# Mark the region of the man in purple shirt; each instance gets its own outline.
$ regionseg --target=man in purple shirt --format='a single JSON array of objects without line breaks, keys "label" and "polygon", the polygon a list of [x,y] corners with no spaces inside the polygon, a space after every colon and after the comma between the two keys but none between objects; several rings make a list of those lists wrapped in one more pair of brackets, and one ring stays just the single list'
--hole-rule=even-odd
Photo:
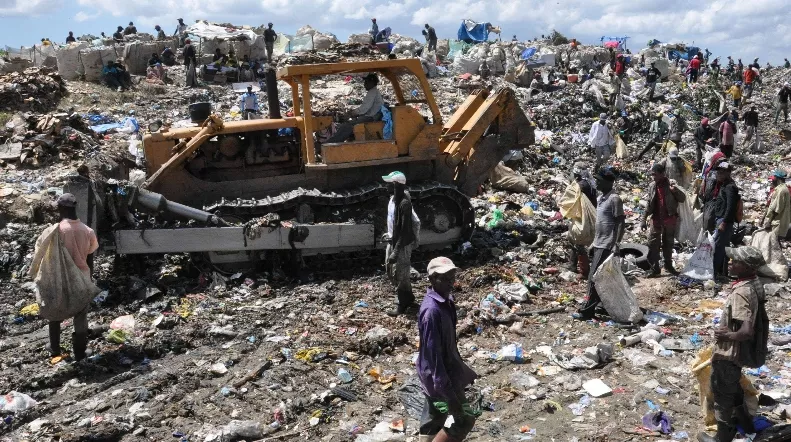
[{"label": "man in purple shirt", "polygon": [[[454,300],[451,294],[455,281],[457,267],[447,257],[437,257],[428,263],[428,274],[431,285],[421,305],[418,318],[420,341],[420,348],[417,363],[417,370],[426,399],[420,429],[420,442],[449,442],[463,441],[472,428],[480,412],[473,411],[465,399],[465,387],[473,383],[477,376],[463,361],[457,348],[456,333],[457,318]],[[449,414],[453,416],[453,424],[448,428],[443,427]]]}]

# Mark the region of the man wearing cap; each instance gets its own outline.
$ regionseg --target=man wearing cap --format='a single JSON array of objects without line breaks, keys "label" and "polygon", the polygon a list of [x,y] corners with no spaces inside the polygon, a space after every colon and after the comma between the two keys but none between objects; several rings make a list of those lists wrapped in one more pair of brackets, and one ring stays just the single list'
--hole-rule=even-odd
[{"label": "man wearing cap", "polygon": [[757,131],[757,127],[759,122],[759,116],[756,110],[756,106],[751,106],[749,110],[744,113],[743,117],[742,117],[746,127],[745,132],[744,145],[746,146],[752,139],[754,135],[756,139],[755,142],[755,146],[758,147],[759,145],[759,140]]},{"label": "man wearing cap", "polygon": [[772,190],[770,191],[768,208],[762,223],[763,227],[766,231],[772,231],[780,238],[786,238],[789,227],[791,223],[791,195],[786,184],[787,174],[784,170],[777,169],[773,172],[771,184]]},{"label": "man wearing cap", "polygon": [[714,265],[715,278],[722,279],[727,278],[727,258],[725,252],[725,248],[730,245],[734,225],[737,215],[737,207],[740,199],[739,190],[731,176],[731,166],[726,160],[716,165],[716,180],[713,185],[707,185],[703,198],[704,208],[703,212],[704,228],[708,231],[715,234]]},{"label": "man wearing cap", "polygon": [[656,115],[656,119],[652,121],[649,130],[651,134],[651,139],[644,149],[637,157],[638,161],[650,150],[655,147],[656,148],[651,158],[653,159],[664,143],[666,136],[668,133],[668,125],[663,121],[664,114],[660,112]]},{"label": "man wearing cap", "polygon": [[594,241],[592,245],[594,252],[588,275],[588,289],[585,304],[572,317],[578,320],[588,320],[593,318],[601,303],[599,295],[593,281],[593,277],[596,271],[610,255],[619,253],[619,244],[623,237],[625,225],[625,216],[621,199],[617,191],[613,190],[616,177],[611,169],[601,169],[596,176],[596,187],[602,193],[597,202],[597,211]]},{"label": "man wearing cap", "polygon": [[680,149],[681,145],[682,137],[684,133],[688,128],[687,124],[685,120],[681,114],[676,110],[672,111],[675,115],[675,116],[670,125],[668,138],[672,142]]},{"label": "man wearing cap", "polygon": [[641,228],[646,229],[648,216],[652,218],[652,224],[649,236],[649,251],[648,260],[651,267],[651,276],[659,276],[661,272],[659,265],[660,247],[664,258],[664,268],[667,273],[674,275],[678,274],[673,264],[672,257],[674,242],[679,219],[679,204],[685,202],[686,194],[676,186],[676,182],[667,179],[665,165],[661,163],[657,163],[652,166],[651,173],[653,180],[648,189],[648,204],[643,214],[641,222]]},{"label": "man wearing cap", "polygon": [[594,149],[596,157],[596,168],[607,162],[611,154],[611,146],[614,145],[615,141],[607,125],[607,113],[601,113],[598,121],[593,123],[589,133],[588,144]]},{"label": "man wearing cap", "polygon": [[699,71],[701,66],[701,61],[698,55],[695,55],[691,61],[690,59],[689,68],[690,69],[689,76],[689,83],[696,83],[698,80]]},{"label": "man wearing cap", "polygon": [[242,95],[240,101],[240,107],[243,120],[250,119],[249,114],[257,114],[259,111],[258,99],[257,94],[253,92],[252,85],[247,85],[247,92]]},{"label": "man wearing cap", "polygon": [[413,209],[410,195],[406,188],[406,178],[403,173],[396,171],[382,177],[385,182],[393,184],[393,195],[388,204],[386,241],[388,242],[386,250],[386,266],[387,272],[396,286],[397,301],[398,303],[395,309],[386,313],[390,316],[397,316],[404,313],[414,302],[415,298],[412,289],[410,276],[411,266],[411,254],[419,241],[420,221]]},{"label": "man wearing cap", "polygon": [[791,84],[785,82],[782,87],[778,92],[777,97],[777,105],[774,118],[774,122],[776,125],[781,111],[784,116],[784,122],[787,122],[788,118],[789,101],[789,97],[791,97]]},{"label": "man wearing cap", "polygon": [[[439,257],[431,260],[428,265],[428,275],[431,286],[427,292],[421,305],[418,318],[419,336],[419,351],[416,365],[418,374],[425,397],[423,414],[420,420],[419,442],[454,442],[464,440],[474,425],[476,418],[481,412],[471,408],[465,396],[465,388],[473,383],[477,376],[463,361],[458,351],[456,330],[457,316],[454,297],[452,295],[457,268],[449,258]],[[449,415],[453,415],[453,424],[447,429],[444,425]]]},{"label": "man wearing cap", "polygon": [[668,149],[668,156],[663,163],[665,167],[667,177],[670,181],[674,181],[683,189],[688,190],[693,180],[693,176],[691,168],[685,160],[680,157],[678,148],[675,147]]},{"label": "man wearing cap", "polygon": [[273,29],[273,23],[269,22],[267,29],[264,30],[264,37],[267,55],[268,62],[272,63],[272,56],[274,43],[277,39],[278,35]]},{"label": "man wearing cap", "polygon": [[714,330],[716,344],[712,357],[711,389],[714,400],[714,413],[717,423],[717,431],[714,437],[702,432],[698,433],[697,440],[703,442],[731,442],[737,433],[737,423],[748,434],[757,433],[753,423],[753,417],[749,414],[740,382],[743,367],[757,368],[763,365],[766,359],[769,328],[769,320],[765,306],[766,300],[762,282],[756,276],[759,268],[766,264],[759,250],[752,247],[745,246],[736,248],[726,248],[725,252],[732,261],[730,272],[738,279],[733,285],[724,306],[719,328]]},{"label": "man wearing cap", "polygon": [[381,109],[384,104],[384,100],[377,88],[379,80],[377,74],[371,73],[364,78],[364,86],[367,91],[362,103],[359,107],[351,111],[351,120],[339,125],[334,135],[327,140],[327,143],[337,143],[346,141],[353,135],[355,124],[378,121],[382,120],[382,114]]},{"label": "man wearing cap", "polygon": [[185,46],[186,42],[187,31],[188,27],[184,22],[182,18],[178,18],[178,24],[176,29],[173,35],[179,37],[179,47]]},{"label": "man wearing cap", "polygon": [[703,161],[703,152],[705,152],[707,144],[714,140],[715,131],[709,124],[709,118],[702,118],[700,125],[695,131],[694,136],[696,144],[696,154],[695,171],[702,171]]},{"label": "man wearing cap", "polygon": [[[69,193],[65,193],[60,196],[55,204],[57,208],[61,219],[60,223],[45,230],[36,242],[36,251],[35,255],[39,257],[46,240],[56,227],[60,246],[64,247],[70,256],[73,263],[86,277],[90,281],[93,265],[93,254],[98,248],[97,238],[93,230],[78,219],[76,210],[77,202],[75,196]],[[73,322],[74,329],[73,340],[74,359],[79,360],[85,358],[87,345],[88,333],[87,313],[92,295],[81,300],[73,299],[52,299],[72,295],[65,289],[58,294],[50,293],[41,293],[42,297],[63,308],[69,308],[76,313]],[[61,355],[60,339],[61,323],[64,318],[65,312],[44,312],[45,303],[42,307],[42,317],[49,320],[50,353],[52,357]],[[32,275],[39,282],[37,275],[40,264],[31,265],[31,273],[36,272]],[[75,303],[85,303],[76,306]],[[69,270],[63,269],[64,274]],[[43,259],[52,259],[45,256]]]},{"label": "man wearing cap", "polygon": [[626,110],[624,110],[619,112],[621,114],[615,113],[619,116],[616,121],[616,126],[618,130],[619,135],[621,139],[624,143],[629,144],[631,139],[631,135],[632,123],[629,118]]}]

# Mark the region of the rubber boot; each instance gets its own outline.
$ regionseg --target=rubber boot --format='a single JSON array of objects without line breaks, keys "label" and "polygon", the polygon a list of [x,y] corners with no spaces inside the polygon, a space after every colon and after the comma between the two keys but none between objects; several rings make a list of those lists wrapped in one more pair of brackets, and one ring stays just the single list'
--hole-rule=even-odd
[{"label": "rubber boot", "polygon": [[74,360],[79,361],[85,359],[86,355],[87,346],[88,338],[87,333],[72,333],[73,345]]},{"label": "rubber boot", "polygon": [[54,357],[58,356],[62,354],[60,343],[61,331],[60,322],[51,322],[48,324],[49,332],[49,348],[50,356]]}]

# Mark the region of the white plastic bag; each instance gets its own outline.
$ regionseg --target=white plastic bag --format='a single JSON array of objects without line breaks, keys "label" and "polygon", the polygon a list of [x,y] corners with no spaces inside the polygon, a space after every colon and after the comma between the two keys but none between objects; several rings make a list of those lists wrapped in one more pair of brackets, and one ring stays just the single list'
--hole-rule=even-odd
[{"label": "white plastic bag", "polygon": [[676,232],[676,238],[681,243],[688,242],[686,243],[695,244],[698,239],[702,226],[702,217],[696,216],[696,214],[692,207],[695,196],[687,195],[685,202],[679,204],[678,207],[680,224]]},{"label": "white plastic bag", "polygon": [[637,300],[621,270],[621,258],[611,254],[600,267],[596,271],[593,277],[594,284],[604,306],[608,313],[615,321],[622,322],[630,322],[635,323],[641,321],[643,316]]},{"label": "white plastic bag", "polygon": [[4,412],[13,413],[24,411],[37,405],[37,401],[25,394],[14,391],[12,391],[4,396],[0,396],[0,410]]},{"label": "white plastic bag", "polygon": [[683,275],[693,279],[704,281],[714,279],[714,238],[706,231],[702,229],[697,240],[697,247],[684,268]]},{"label": "white plastic bag", "polygon": [[628,158],[629,154],[627,146],[625,142],[621,139],[620,135],[616,135],[616,150],[615,148],[616,157],[620,159]]}]

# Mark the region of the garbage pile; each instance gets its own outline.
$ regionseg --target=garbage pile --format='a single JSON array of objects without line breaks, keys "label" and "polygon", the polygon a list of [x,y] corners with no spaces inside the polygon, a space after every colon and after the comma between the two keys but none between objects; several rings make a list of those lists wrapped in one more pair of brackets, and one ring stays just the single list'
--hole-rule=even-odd
[{"label": "garbage pile", "polygon": [[[140,166],[139,129],[159,120],[176,127],[191,125],[187,105],[207,101],[225,120],[241,119],[238,93],[223,85],[191,89],[166,84],[156,96],[141,88],[118,94],[94,83],[71,80],[64,106],[74,113],[14,113],[0,136],[0,152],[11,152],[0,168],[0,330],[0,410],[5,415],[0,434],[33,440],[68,434],[70,438],[180,440],[415,440],[423,400],[414,365],[418,337],[414,319],[386,317],[395,294],[376,254],[363,264],[341,255],[320,271],[309,266],[298,279],[275,268],[226,270],[211,266],[200,254],[132,257],[104,253],[97,256],[94,275],[101,290],[90,311],[92,356],[82,364],[47,357],[46,322],[37,316],[33,286],[24,273],[37,235],[56,217],[47,204],[84,162],[91,177],[126,179]],[[508,153],[472,202],[478,226],[470,238],[455,249],[413,254],[413,288],[418,298],[426,289],[426,263],[433,253],[449,254],[461,268],[456,293],[460,355],[480,377],[468,394],[483,414],[468,440],[693,440],[697,431],[712,423],[709,392],[711,331],[721,322],[728,285],[665,276],[647,279],[647,232],[640,229],[652,161],[664,161],[666,153],[634,159],[649,139],[648,126],[660,111],[669,123],[681,116],[690,126],[678,148],[685,161],[696,162],[692,132],[704,114],[716,119],[728,106],[724,83],[705,75],[698,84],[685,85],[682,68],[670,64],[650,103],[638,67],[626,72],[630,87],[620,99],[634,126],[624,154],[609,161],[619,172],[617,191],[625,204],[626,230],[621,259],[607,263],[612,289],[601,292],[611,316],[585,322],[569,318],[586,296],[587,284],[576,263],[569,263],[570,225],[563,200],[576,164],[594,165],[586,134],[602,112],[615,116],[606,49],[580,47],[573,51],[543,43],[495,43],[448,52],[429,81],[445,122],[474,87],[511,87],[536,126],[536,145]],[[773,124],[773,97],[791,70],[774,69],[763,73],[763,85],[744,106],[756,105],[760,118],[757,143],[746,143],[739,131],[734,159],[736,182],[742,190],[746,223],[760,224],[769,191],[767,175],[791,149],[791,134],[782,123]],[[784,278],[767,278],[765,287],[772,326],[770,356],[765,366],[744,372],[747,408],[774,422],[790,421],[791,372],[786,356],[791,344],[791,285]],[[324,77],[311,86],[314,112],[326,113],[358,105],[365,92],[359,79],[340,75]],[[326,50],[279,56],[277,65],[382,59],[360,36],[351,44],[334,44]],[[556,65],[554,87],[537,90],[507,76],[509,60],[549,79],[552,66],[546,65],[550,53],[573,70],[596,68],[594,79],[576,83]],[[679,240],[672,255],[676,268],[683,269],[696,249],[696,242]],[[453,73],[457,53],[478,63],[473,72]],[[485,78],[478,73],[482,61],[505,62],[503,70]],[[286,84],[280,84],[280,106],[287,112],[293,99]],[[413,41],[400,39],[399,55],[421,50]],[[386,101],[394,98],[385,80],[379,86]],[[791,257],[786,241],[781,243],[780,256]],[[743,241],[749,244],[757,234],[749,230]],[[181,79],[180,66],[168,72]]]},{"label": "garbage pile", "polygon": [[13,72],[0,75],[0,111],[30,111],[45,112],[54,108],[67,91],[64,82],[58,74],[46,68],[34,68],[25,69],[21,72]]}]

